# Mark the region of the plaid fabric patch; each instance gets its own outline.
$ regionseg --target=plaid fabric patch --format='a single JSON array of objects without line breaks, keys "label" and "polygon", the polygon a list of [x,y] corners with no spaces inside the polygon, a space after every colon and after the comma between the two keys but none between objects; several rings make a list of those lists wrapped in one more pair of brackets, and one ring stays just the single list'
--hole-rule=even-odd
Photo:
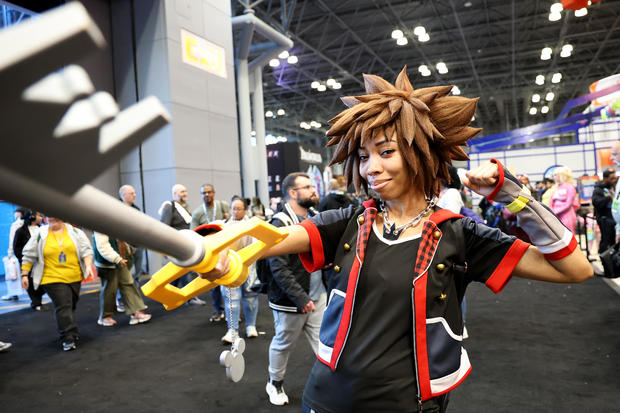
[{"label": "plaid fabric patch", "polygon": [[435,238],[434,233],[437,232],[441,235],[441,231],[436,227],[435,223],[430,220],[425,222],[421,237],[415,268],[414,279],[421,275],[430,264],[437,246],[440,237]]},{"label": "plaid fabric patch", "polygon": [[363,264],[365,252],[371,230],[377,214],[377,208],[366,208],[363,213],[364,221],[361,225],[358,232],[358,236],[356,248],[356,251],[360,261],[360,264]]}]

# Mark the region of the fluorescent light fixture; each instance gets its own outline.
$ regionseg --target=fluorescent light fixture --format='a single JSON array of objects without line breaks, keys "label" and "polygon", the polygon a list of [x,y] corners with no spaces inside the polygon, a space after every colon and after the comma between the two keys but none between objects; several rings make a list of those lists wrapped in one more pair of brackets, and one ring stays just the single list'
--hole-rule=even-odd
[{"label": "fluorescent light fixture", "polygon": [[320,92],[324,92],[326,90],[326,86],[322,84],[318,86],[317,89]]},{"label": "fluorescent light fixture", "polygon": [[403,46],[407,44],[408,44],[408,39],[405,37],[400,37],[402,38],[398,38],[396,42],[398,46]]},{"label": "fluorescent light fixture", "polygon": [[444,62],[440,62],[436,64],[436,67],[438,71],[440,74],[444,74],[448,73],[448,69],[445,63]]},{"label": "fluorescent light fixture", "polygon": [[587,8],[582,8],[575,11],[575,17],[582,17],[587,15],[588,13]]},{"label": "fluorescent light fixture", "polygon": [[278,56],[279,59],[287,59],[289,56],[289,52],[285,50],[281,52]]},{"label": "fluorescent light fixture", "polygon": [[461,92],[458,86],[454,86],[451,91],[453,95],[460,95],[461,93]]},{"label": "fluorescent light fixture", "polygon": [[334,86],[332,85],[336,83],[336,82],[333,78],[329,78],[328,80],[327,78],[326,85],[329,86]]},{"label": "fluorescent light fixture", "polygon": [[531,99],[533,103],[539,103],[541,98],[539,94],[533,94]]},{"label": "fluorescent light fixture", "polygon": [[269,110],[270,111],[266,111],[265,113],[265,117],[270,118],[268,117],[272,117],[274,116],[273,112]]},{"label": "fluorescent light fixture", "polygon": [[563,7],[561,3],[559,2],[555,2],[557,3],[553,3],[550,8],[551,13],[561,13],[563,9]]},{"label": "fluorescent light fixture", "polygon": [[341,89],[342,86],[341,83],[337,82],[331,86],[333,87],[331,88],[336,89]]},{"label": "fluorescent light fixture", "polygon": [[313,81],[311,84],[311,88],[313,89],[317,89],[320,85],[321,84],[317,81]]},{"label": "fluorescent light fixture", "polygon": [[298,57],[294,55],[292,55],[288,57],[287,62],[290,64],[297,64],[298,62]]},{"label": "fluorescent light fixture", "polygon": [[414,35],[419,36],[420,36],[426,33],[426,29],[422,26],[416,26],[413,31]]},{"label": "fluorescent light fixture", "polygon": [[544,75],[540,74],[541,75],[537,75],[536,78],[535,83],[538,85],[543,85],[545,81],[545,79]]},{"label": "fluorescent light fixture", "polygon": [[553,92],[548,92],[545,97],[546,101],[551,101],[553,100],[555,96]]},{"label": "fluorescent light fixture", "polygon": [[557,13],[551,12],[548,17],[549,21],[553,22],[558,21],[561,19],[561,13]]},{"label": "fluorescent light fixture", "polygon": [[279,59],[271,59],[269,62],[269,66],[272,67],[277,67],[281,64],[280,63]]},{"label": "fluorescent light fixture", "polygon": [[277,115],[280,116],[286,115],[285,114],[285,110],[283,109],[278,109],[277,111]]},{"label": "fluorescent light fixture", "polygon": [[529,114],[532,115],[536,115],[537,113],[537,108],[535,107],[531,107],[529,110]]},{"label": "fluorescent light fixture", "polygon": [[551,82],[555,84],[560,82],[562,78],[562,74],[558,72],[559,73],[554,73],[552,77]]},{"label": "fluorescent light fixture", "polygon": [[420,42],[426,42],[430,40],[430,37],[428,33],[425,33],[417,37]]},{"label": "fluorescent light fixture", "polygon": [[544,105],[541,109],[541,113],[544,114],[548,113],[549,109],[549,107],[545,105],[545,107]]},{"label": "fluorescent light fixture", "polygon": [[396,29],[392,31],[391,36],[394,39],[399,39],[403,37],[404,35],[402,31],[398,29]]}]

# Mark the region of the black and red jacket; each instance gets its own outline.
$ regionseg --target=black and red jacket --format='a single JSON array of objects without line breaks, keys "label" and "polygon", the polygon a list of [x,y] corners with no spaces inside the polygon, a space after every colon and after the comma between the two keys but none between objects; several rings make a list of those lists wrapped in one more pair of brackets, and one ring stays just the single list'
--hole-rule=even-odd
[{"label": "black and red jacket", "polygon": [[[495,293],[501,291],[509,280],[513,270],[527,249],[529,244],[444,209],[435,211],[424,224],[415,265],[411,270],[412,276],[411,300],[414,317],[412,326],[418,399],[423,401],[450,391],[461,383],[472,369],[466,352],[462,347],[462,328],[461,303],[467,284],[472,281],[484,282]],[[299,255],[307,271],[312,272],[330,263],[334,264],[332,275],[329,280],[330,298],[321,326],[318,359],[335,371],[346,344],[354,312],[364,310],[355,308],[355,304],[358,276],[365,257],[368,238],[377,213],[375,202],[371,199],[357,209],[349,208],[324,212],[301,223],[310,237],[310,252]]]}]

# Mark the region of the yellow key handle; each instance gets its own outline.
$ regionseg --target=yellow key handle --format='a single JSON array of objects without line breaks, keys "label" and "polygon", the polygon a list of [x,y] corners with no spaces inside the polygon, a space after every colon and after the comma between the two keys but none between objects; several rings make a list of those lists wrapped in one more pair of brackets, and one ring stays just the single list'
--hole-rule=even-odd
[{"label": "yellow key handle", "polygon": [[[285,239],[289,234],[259,218],[255,217],[247,221],[228,227],[214,234],[204,237],[205,254],[203,260],[197,265],[190,267],[180,267],[171,262],[167,264],[152,276],[151,280],[141,287],[144,295],[162,303],[166,310],[175,309],[194,297],[221,285],[233,288],[241,286],[247,279],[250,265],[260,258],[262,252]],[[202,273],[212,271],[219,259],[219,253],[225,249],[233,246],[237,240],[246,235],[254,237],[256,241],[238,251],[230,249],[228,255],[230,262],[229,272],[212,282],[198,276],[183,288],[177,288],[169,283],[191,271]]]}]

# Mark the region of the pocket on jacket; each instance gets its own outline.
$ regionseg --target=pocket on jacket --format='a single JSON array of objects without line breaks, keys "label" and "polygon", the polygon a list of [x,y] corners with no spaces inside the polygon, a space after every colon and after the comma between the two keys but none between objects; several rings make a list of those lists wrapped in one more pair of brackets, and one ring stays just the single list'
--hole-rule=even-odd
[{"label": "pocket on jacket", "polygon": [[435,318],[427,319],[427,344],[429,372],[429,376],[431,380],[447,376],[459,370],[461,362],[461,348],[462,336],[456,335],[452,330],[445,319],[440,316]]},{"label": "pocket on jacket", "polygon": [[328,364],[330,363],[332,353],[344,308],[346,293],[340,290],[332,289],[330,293],[328,304],[325,310],[320,330],[318,356],[322,361]]}]

